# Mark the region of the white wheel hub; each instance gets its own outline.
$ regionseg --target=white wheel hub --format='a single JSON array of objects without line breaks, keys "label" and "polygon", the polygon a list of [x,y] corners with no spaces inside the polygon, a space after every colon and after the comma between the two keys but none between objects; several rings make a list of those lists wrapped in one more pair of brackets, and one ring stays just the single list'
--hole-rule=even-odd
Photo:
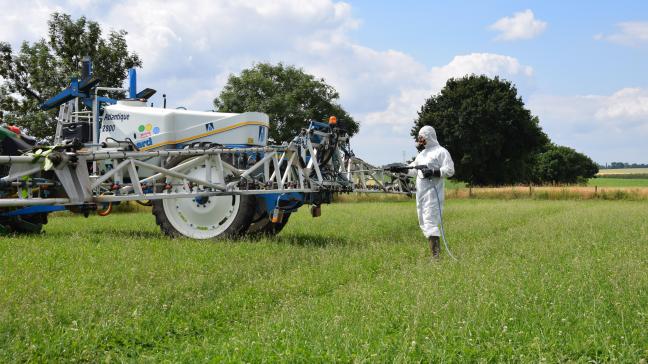
[{"label": "white wheel hub", "polygon": [[[162,199],[164,212],[171,225],[182,235],[196,239],[207,239],[214,238],[224,233],[234,220],[239,210],[240,204],[240,195],[219,196],[188,198]],[[170,191],[174,193],[193,193],[198,192],[198,187],[177,178],[171,178],[166,181],[173,186]],[[203,163],[180,172],[191,177],[206,180],[206,167]],[[223,183],[218,178],[216,170],[212,167],[212,176],[211,180],[215,183]]]}]

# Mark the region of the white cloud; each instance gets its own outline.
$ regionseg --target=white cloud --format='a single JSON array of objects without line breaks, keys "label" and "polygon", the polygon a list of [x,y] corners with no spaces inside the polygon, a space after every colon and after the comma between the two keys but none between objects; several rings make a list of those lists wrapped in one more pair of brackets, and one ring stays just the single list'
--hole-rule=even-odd
[{"label": "white cloud", "polygon": [[524,11],[515,13],[513,16],[501,18],[489,27],[492,30],[501,32],[495,39],[503,41],[510,41],[534,38],[543,32],[547,26],[547,22],[536,19],[533,12],[529,9]]},{"label": "white cloud", "polygon": [[634,88],[624,88],[607,97],[603,98],[601,107],[597,111],[595,115],[598,119],[605,120],[615,120],[619,119],[623,120],[640,121],[648,125],[648,89]]},{"label": "white cloud", "polygon": [[351,17],[349,5],[344,3],[334,3],[328,0],[321,0],[306,2],[295,0],[262,1],[194,0],[189,7],[186,2],[177,0],[165,2],[164,6],[158,6],[156,0],[143,0],[138,2],[122,1],[113,6],[102,20],[112,26],[128,30],[129,45],[140,54],[147,63],[146,68],[160,69],[177,66],[177,61],[186,62],[184,58],[191,56],[195,59],[209,59],[211,66],[215,60],[219,64],[225,62],[232,55],[265,55],[294,48],[295,44],[302,39],[319,37],[323,34],[333,35],[354,27],[358,23]]},{"label": "white cloud", "polygon": [[594,36],[594,39],[599,40],[603,40],[618,44],[635,46],[638,45],[648,43],[648,22],[635,21],[637,22],[622,22],[617,24],[619,31],[616,33],[608,35],[600,34]]},{"label": "white cloud", "polygon": [[20,1],[0,0],[0,31],[0,41],[8,42],[17,48],[23,40],[34,41],[46,36],[47,28],[47,21],[51,13],[58,11],[62,11],[62,7],[43,1],[36,1],[32,2],[24,1]]},{"label": "white cloud", "polygon": [[[189,7],[185,1],[169,0],[162,7],[156,0],[141,0],[136,2],[121,0],[93,5],[95,0],[68,0],[66,10],[74,15],[86,14],[88,18],[99,21],[105,29],[126,29],[129,47],[143,58],[144,69],[138,73],[138,85],[155,88],[160,92],[151,100],[158,105],[162,102],[161,93],[167,93],[170,108],[180,105],[200,110],[212,109],[212,99],[217,96],[230,73],[237,73],[258,61],[282,62],[296,65],[325,80],[339,91],[342,105],[362,124],[361,134],[354,139],[357,153],[371,162],[382,163],[401,157],[393,154],[393,150],[411,150],[409,128],[425,98],[439,91],[449,77],[459,77],[471,73],[497,75],[523,82],[532,76],[532,67],[522,65],[514,58],[496,54],[478,53],[457,56],[446,65],[431,67],[398,50],[377,50],[350,40],[349,33],[360,25],[349,4],[332,0],[280,0],[274,1],[194,0]],[[39,20],[29,20],[30,24],[45,24],[48,11],[56,6],[43,3],[43,17]],[[17,17],[20,11],[11,10]]]},{"label": "white cloud", "polygon": [[417,87],[401,87],[399,94],[390,97],[388,107],[384,110],[369,113],[363,118],[367,124],[389,124],[397,130],[402,130],[410,127],[425,99],[439,92],[449,78],[456,78],[472,74],[486,75],[490,77],[499,76],[509,79],[525,80],[533,75],[533,69],[529,66],[521,65],[518,60],[512,57],[487,53],[474,53],[466,55],[457,56],[445,66],[435,67],[425,72],[419,73]]},{"label": "white cloud", "polygon": [[352,95],[353,91],[346,79],[339,76],[332,64],[336,62],[343,63],[342,54],[350,54],[352,46],[346,41],[346,33],[359,25],[359,21],[352,16],[350,4],[328,0],[303,1],[295,0],[266,1],[262,0],[241,1],[223,0],[194,0],[189,7],[185,1],[169,0],[162,7],[154,0],[144,0],[133,2],[122,0],[113,3],[94,18],[99,19],[105,27],[128,30],[128,46],[142,57],[145,71],[141,73],[142,83],[166,92],[171,104],[204,109],[211,107],[211,100],[216,96],[230,73],[237,73],[257,62],[282,62],[300,66],[330,80],[344,80],[343,86],[335,85],[342,94]]},{"label": "white cloud", "polygon": [[[473,73],[506,78],[514,82],[525,96],[533,85],[533,69],[512,57],[489,53],[470,53],[453,57],[447,64],[430,67],[408,54],[393,49],[381,50],[368,47],[353,40],[350,35],[360,24],[349,4],[333,0],[279,0],[275,1],[195,0],[189,5],[181,0],[167,0],[163,6],[155,0],[126,1],[68,0],[59,4],[42,0],[30,4],[0,0],[0,39],[16,44],[23,39],[32,41],[46,35],[48,15],[54,11],[64,11],[77,17],[83,14],[101,23],[104,29],[127,29],[129,47],[139,53],[144,62],[144,69],[138,72],[140,86],[157,88],[160,92],[152,100],[159,106],[162,94],[167,93],[170,107],[181,105],[200,110],[210,109],[212,99],[217,96],[230,73],[237,73],[256,62],[271,61],[297,65],[325,80],[339,91],[342,105],[362,124],[360,133],[352,141],[356,154],[370,162],[380,164],[401,159],[403,150],[408,158],[415,153],[409,131],[418,110],[426,98],[440,91],[447,79]],[[648,88],[626,88],[610,94],[577,96],[533,95],[526,104],[540,117],[543,128],[556,143],[572,146],[590,155],[598,161],[624,160],[637,162],[648,153]],[[530,38],[542,32],[547,26],[528,10],[497,21],[492,28],[502,32],[497,39],[506,40]],[[618,33],[598,38],[625,44],[638,44],[647,38],[646,23],[621,23]]]},{"label": "white cloud", "polygon": [[648,89],[640,88],[623,88],[609,95],[554,96],[544,95],[536,95],[529,100],[535,112],[554,118],[559,118],[566,122],[590,122],[611,123],[619,125],[638,122],[648,124]]},{"label": "white cloud", "polygon": [[543,127],[553,140],[559,144],[568,145],[585,152],[599,162],[607,162],[618,160],[633,162],[639,162],[647,152],[645,140],[648,136],[648,89],[642,88],[623,88],[609,95],[580,95],[572,96],[536,95],[530,98],[528,105],[532,112],[539,116]]}]

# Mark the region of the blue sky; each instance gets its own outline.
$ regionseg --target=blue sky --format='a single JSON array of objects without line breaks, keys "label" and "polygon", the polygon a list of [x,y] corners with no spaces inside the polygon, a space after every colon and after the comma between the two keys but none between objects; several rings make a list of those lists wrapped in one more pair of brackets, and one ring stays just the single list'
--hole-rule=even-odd
[{"label": "blue sky", "polygon": [[415,153],[409,131],[417,111],[425,99],[439,91],[448,77],[459,77],[467,73],[498,75],[514,82],[531,111],[540,117],[542,127],[556,143],[573,147],[602,163],[614,161],[648,162],[648,75],[645,69],[648,52],[648,1],[591,2],[587,1],[385,1],[277,0],[273,1],[195,0],[191,2],[142,0],[136,2],[95,0],[41,1],[24,3],[0,0],[0,38],[17,46],[21,40],[34,40],[45,34],[48,14],[55,10],[98,20],[104,27],[128,30],[129,47],[143,57],[145,67],[139,71],[141,87],[152,87],[167,94],[171,105],[208,110],[229,75],[260,61],[283,62],[296,65],[326,80],[341,93],[340,103],[361,123],[361,132],[352,141],[357,154],[372,163],[381,164],[399,160]]},{"label": "blue sky", "polygon": [[[591,1],[464,1],[430,2],[413,1],[383,2],[367,1],[351,1],[354,13],[362,20],[362,24],[351,36],[360,43],[378,49],[397,49],[409,54],[429,66],[447,63],[455,55],[476,52],[487,52],[514,56],[525,64],[532,64],[537,74],[545,76],[537,80],[538,89],[559,89],[566,93],[579,92],[603,92],[626,86],[627,82],[648,82],[648,72],[637,72],[639,66],[645,63],[648,47],[624,47],[617,44],[595,40],[594,35],[602,33],[614,33],[616,23],[637,20],[648,20],[648,2],[638,1],[595,2]],[[536,17],[548,23],[546,30],[532,40],[503,42],[493,40],[495,34],[487,28],[498,19],[530,8]]]}]

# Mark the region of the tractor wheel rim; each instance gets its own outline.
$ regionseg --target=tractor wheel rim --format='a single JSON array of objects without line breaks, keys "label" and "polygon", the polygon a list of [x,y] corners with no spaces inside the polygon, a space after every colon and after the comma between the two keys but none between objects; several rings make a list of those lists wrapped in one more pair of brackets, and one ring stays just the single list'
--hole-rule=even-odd
[{"label": "tractor wheel rim", "polygon": [[[212,196],[204,198],[186,198],[166,199],[162,200],[165,214],[173,227],[182,235],[196,239],[207,239],[214,238],[224,233],[236,218],[240,204],[240,195],[230,196]],[[198,187],[190,186],[181,180],[173,178],[167,181],[173,186],[171,192],[180,193],[198,192]],[[205,180],[206,168],[203,164],[181,172],[189,176]],[[212,181],[219,183],[216,170],[212,168]]]}]

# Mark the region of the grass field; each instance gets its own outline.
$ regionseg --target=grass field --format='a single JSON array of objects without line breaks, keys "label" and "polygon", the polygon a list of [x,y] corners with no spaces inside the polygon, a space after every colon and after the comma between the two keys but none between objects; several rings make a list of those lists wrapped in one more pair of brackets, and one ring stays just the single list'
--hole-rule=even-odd
[{"label": "grass field", "polygon": [[588,186],[609,187],[648,187],[648,179],[644,178],[631,179],[627,178],[596,178],[588,180]]},{"label": "grass field", "polygon": [[612,174],[648,174],[648,168],[624,168],[622,169],[602,169],[599,171],[599,175]]},{"label": "grass field", "polygon": [[446,258],[432,264],[417,226],[413,201],[324,205],[322,218],[311,219],[304,208],[278,237],[270,240],[210,243],[162,237],[148,213],[117,214],[106,218],[54,217],[41,236],[0,239],[0,362],[31,361],[99,361],[190,362],[221,361],[464,362],[615,361],[635,363],[648,358],[648,203],[628,201],[601,201],[467,200],[449,200],[446,212],[448,237],[459,263]]},{"label": "grass field", "polygon": [[[588,186],[592,187],[596,186],[601,187],[608,187],[612,188],[617,187],[621,188],[632,187],[648,187],[648,178],[619,178],[606,177],[602,178],[593,178],[588,180],[587,185]],[[446,188],[449,189],[466,188],[466,183],[450,180],[446,180]]]}]

